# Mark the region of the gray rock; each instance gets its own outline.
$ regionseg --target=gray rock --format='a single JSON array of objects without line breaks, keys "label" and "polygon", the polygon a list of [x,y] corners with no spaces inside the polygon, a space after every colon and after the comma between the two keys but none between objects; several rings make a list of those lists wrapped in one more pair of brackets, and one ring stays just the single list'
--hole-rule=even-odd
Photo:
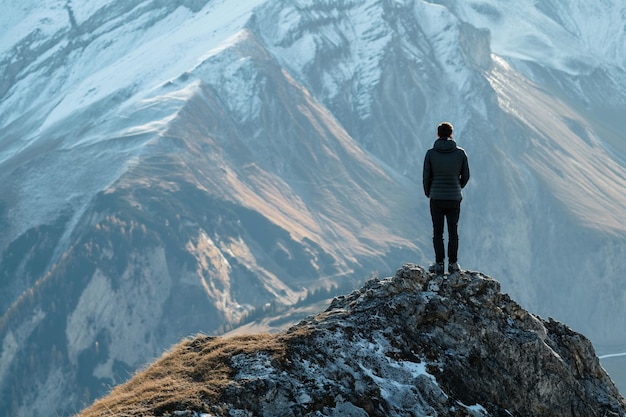
[{"label": "gray rock", "polygon": [[[626,416],[626,402],[602,367],[589,340],[562,323],[550,319],[546,320],[526,311],[507,295],[500,292],[500,283],[478,272],[464,271],[446,276],[432,276],[416,265],[406,264],[391,278],[370,280],[361,288],[344,297],[335,298],[326,311],[302,321],[285,332],[273,336],[282,347],[280,356],[262,349],[240,349],[241,342],[232,342],[234,354],[225,356],[233,375],[213,400],[204,400],[207,409],[195,410],[217,416],[343,416],[354,417],[377,416]],[[191,343],[199,351],[213,352],[215,343],[228,344],[228,338],[198,338]]]}]

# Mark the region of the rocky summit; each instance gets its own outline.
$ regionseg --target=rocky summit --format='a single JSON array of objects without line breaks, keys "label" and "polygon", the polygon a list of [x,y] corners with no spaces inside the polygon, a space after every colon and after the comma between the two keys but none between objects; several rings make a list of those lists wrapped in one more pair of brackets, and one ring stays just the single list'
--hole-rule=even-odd
[{"label": "rocky summit", "polygon": [[444,276],[434,276],[415,264],[405,264],[393,277],[368,281],[361,289],[334,299],[326,311],[302,321],[282,334],[227,337],[198,336],[180,343],[151,366],[84,411],[80,417],[112,415],[209,416],[526,416],[626,416],[626,403],[601,365],[590,341],[564,324],[551,319],[546,320],[528,312],[500,290],[499,282],[478,272],[465,271]]}]

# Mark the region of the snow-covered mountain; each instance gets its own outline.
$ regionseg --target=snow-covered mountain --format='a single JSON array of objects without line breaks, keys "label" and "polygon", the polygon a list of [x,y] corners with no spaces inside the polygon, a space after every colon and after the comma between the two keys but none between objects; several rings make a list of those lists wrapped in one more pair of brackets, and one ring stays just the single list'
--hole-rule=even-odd
[{"label": "snow-covered mountain", "polygon": [[469,152],[472,177],[465,193],[461,223],[461,266],[491,273],[525,307],[563,321],[592,339],[601,355],[626,351],[625,303],[626,201],[626,125],[625,6],[617,0],[593,7],[582,1],[475,1],[371,0],[332,1],[231,0],[37,1],[3,2],[0,20],[0,272],[0,407],[15,415],[67,413],[75,410],[183,337],[194,332],[220,332],[270,303],[276,309],[336,287],[352,288],[372,271],[389,271],[406,260],[426,264],[432,257],[429,214],[420,183],[422,156],[435,138],[436,125],[445,119],[454,122],[458,142]]}]

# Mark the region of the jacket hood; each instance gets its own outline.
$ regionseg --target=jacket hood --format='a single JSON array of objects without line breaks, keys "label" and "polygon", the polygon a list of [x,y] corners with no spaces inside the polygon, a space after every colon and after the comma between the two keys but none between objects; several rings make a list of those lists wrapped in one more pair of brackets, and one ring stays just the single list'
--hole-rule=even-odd
[{"label": "jacket hood", "polygon": [[433,147],[437,152],[441,152],[445,153],[450,152],[456,149],[457,147],[456,142],[451,138],[438,138],[434,143]]}]

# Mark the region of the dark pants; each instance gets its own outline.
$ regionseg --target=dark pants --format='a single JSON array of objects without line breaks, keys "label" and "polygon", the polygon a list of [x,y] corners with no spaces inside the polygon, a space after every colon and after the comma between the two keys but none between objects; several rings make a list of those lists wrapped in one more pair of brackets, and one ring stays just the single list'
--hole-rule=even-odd
[{"label": "dark pants", "polygon": [[430,208],[433,226],[433,242],[435,254],[435,259],[437,263],[443,263],[445,258],[444,245],[444,221],[447,221],[448,233],[448,258],[450,264],[458,261],[458,244],[459,240],[458,233],[458,222],[460,214],[460,207],[461,201],[453,200],[438,200],[430,199]]}]

